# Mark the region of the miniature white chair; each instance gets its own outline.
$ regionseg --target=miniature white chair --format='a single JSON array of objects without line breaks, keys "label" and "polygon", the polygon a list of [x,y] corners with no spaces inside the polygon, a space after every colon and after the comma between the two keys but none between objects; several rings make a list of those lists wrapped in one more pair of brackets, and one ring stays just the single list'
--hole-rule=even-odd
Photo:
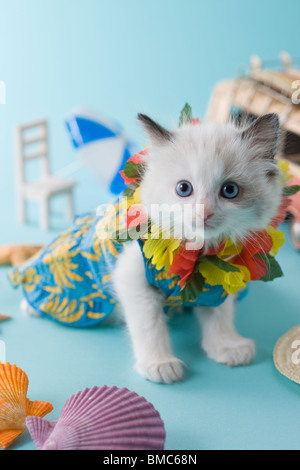
[{"label": "miniature white chair", "polygon": [[[72,220],[74,215],[73,202],[73,190],[75,182],[50,175],[48,136],[48,128],[46,119],[21,125],[16,127],[15,132],[16,154],[18,214],[18,219],[20,223],[26,223],[26,200],[38,200],[40,203],[40,214],[41,228],[48,231],[50,211],[49,202],[52,196],[64,192],[67,196],[67,211],[66,215],[68,220]],[[32,182],[27,182],[25,167],[27,162],[34,159],[40,159],[42,168],[42,175],[40,179]]]}]

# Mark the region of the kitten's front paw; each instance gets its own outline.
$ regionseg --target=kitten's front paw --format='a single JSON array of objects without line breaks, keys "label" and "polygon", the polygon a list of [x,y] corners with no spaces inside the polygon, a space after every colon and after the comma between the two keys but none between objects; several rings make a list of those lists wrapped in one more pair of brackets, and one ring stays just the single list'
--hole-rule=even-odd
[{"label": "kitten's front paw", "polygon": [[184,363],[180,360],[175,357],[169,359],[157,362],[142,363],[138,362],[136,367],[140,375],[149,380],[154,382],[170,384],[182,380],[183,376],[183,367]]},{"label": "kitten's front paw", "polygon": [[255,355],[255,344],[253,340],[246,338],[241,338],[235,342],[230,342],[227,344],[223,344],[219,347],[213,350],[206,350],[207,356],[219,363],[221,363],[230,366],[241,366],[248,365],[253,359]]}]

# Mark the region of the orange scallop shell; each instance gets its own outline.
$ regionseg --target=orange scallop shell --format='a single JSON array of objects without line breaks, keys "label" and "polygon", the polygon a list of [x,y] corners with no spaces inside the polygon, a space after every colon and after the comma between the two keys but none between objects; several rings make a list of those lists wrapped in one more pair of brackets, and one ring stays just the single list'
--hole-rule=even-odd
[{"label": "orange scallop shell", "polygon": [[29,381],[26,373],[15,365],[13,365],[7,363],[0,363],[0,447],[4,449],[8,447],[23,433],[26,428],[25,420],[27,416],[34,416],[43,417],[47,414],[52,411],[53,407],[50,403],[43,401],[30,401],[27,397],[27,393]]}]

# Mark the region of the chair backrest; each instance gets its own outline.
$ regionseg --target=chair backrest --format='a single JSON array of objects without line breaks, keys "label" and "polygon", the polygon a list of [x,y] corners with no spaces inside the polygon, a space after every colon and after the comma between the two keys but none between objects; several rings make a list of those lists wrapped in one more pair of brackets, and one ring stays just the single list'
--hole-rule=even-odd
[{"label": "chair backrest", "polygon": [[20,125],[15,128],[15,143],[17,174],[18,182],[21,184],[26,182],[25,164],[29,161],[39,159],[41,163],[41,169],[42,179],[46,178],[50,175],[49,160],[48,127],[46,119],[36,121]]}]

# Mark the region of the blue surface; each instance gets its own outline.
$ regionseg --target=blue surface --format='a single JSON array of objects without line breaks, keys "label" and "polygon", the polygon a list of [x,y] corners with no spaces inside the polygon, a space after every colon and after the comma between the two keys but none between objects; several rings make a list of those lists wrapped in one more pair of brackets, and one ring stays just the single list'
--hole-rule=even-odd
[{"label": "blue surface", "polygon": [[[33,204],[29,208],[31,224],[21,227],[16,221],[13,126],[24,121],[45,117],[49,119],[52,168],[57,171],[77,159],[64,125],[65,116],[76,106],[85,105],[118,120],[129,136],[143,148],[146,141],[136,123],[136,114],[143,111],[167,126],[177,126],[179,113],[186,100],[192,105],[194,116],[203,118],[213,85],[219,80],[235,76],[240,65],[248,62],[250,55],[258,54],[264,59],[276,58],[281,50],[287,50],[293,56],[300,56],[298,38],[300,5],[298,0],[241,2],[237,0],[186,1],[180,0],[153,0],[149,2],[137,0],[63,0],[0,0],[0,46],[1,62],[0,79],[6,81],[7,105],[0,105],[0,180],[1,222],[0,243],[50,241],[63,226],[57,212],[63,207],[61,198],[54,202],[53,232],[43,234],[36,225],[37,209]],[[169,323],[176,354],[189,365],[184,383],[171,386],[152,384],[139,377],[132,367],[132,354],[126,331],[120,328],[99,326],[89,330],[74,330],[46,320],[24,317],[19,310],[21,291],[13,291],[6,280],[7,268],[0,268],[0,311],[12,315],[13,320],[0,324],[0,338],[6,341],[8,360],[24,368],[30,379],[29,398],[52,401],[55,410],[48,417],[56,420],[68,396],[87,386],[107,384],[127,387],[143,395],[156,406],[165,422],[167,433],[166,449],[300,449],[300,387],[277,373],[272,360],[272,351],[277,339],[291,327],[300,323],[300,293],[299,288],[300,258],[287,243],[280,253],[279,260],[285,272],[285,278],[269,283],[254,283],[246,298],[238,304],[237,321],[240,332],[256,340],[258,351],[254,362],[250,367],[231,369],[208,360],[199,348],[199,335],[192,316],[176,317]],[[75,205],[78,213],[90,210],[108,197],[106,193],[85,169],[73,175],[79,181],[75,193]],[[34,449],[34,445],[26,431],[11,449]]]}]

